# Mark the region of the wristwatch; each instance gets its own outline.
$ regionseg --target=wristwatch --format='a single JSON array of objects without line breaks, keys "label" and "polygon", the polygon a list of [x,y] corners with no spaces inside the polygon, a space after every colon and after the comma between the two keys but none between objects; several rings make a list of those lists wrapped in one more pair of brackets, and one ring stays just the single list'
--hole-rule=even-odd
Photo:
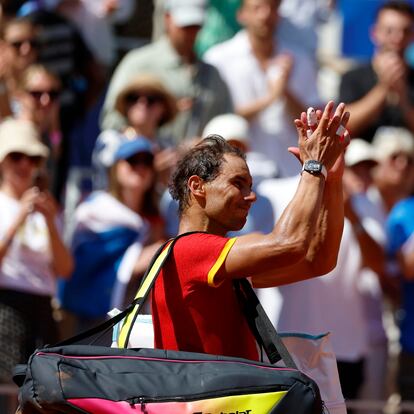
[{"label": "wristwatch", "polygon": [[322,174],[326,180],[327,176],[327,171],[325,167],[320,161],[314,160],[308,160],[306,161],[305,161],[302,167],[302,172],[305,171],[313,175],[315,175]]}]

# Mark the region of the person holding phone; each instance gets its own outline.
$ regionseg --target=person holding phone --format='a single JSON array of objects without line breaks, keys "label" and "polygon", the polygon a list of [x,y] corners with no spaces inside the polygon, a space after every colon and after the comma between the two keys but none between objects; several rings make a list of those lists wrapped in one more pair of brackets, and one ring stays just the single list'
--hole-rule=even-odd
[{"label": "person holding phone", "polygon": [[25,361],[37,346],[57,341],[57,327],[52,315],[51,300],[55,293],[55,281],[57,276],[68,277],[72,274],[73,264],[72,256],[62,241],[57,224],[57,204],[49,192],[34,186],[34,179],[38,171],[46,161],[50,150],[41,142],[37,127],[29,121],[10,119],[0,124],[0,172],[1,176],[0,193],[0,369],[0,382],[6,383],[11,382],[11,374],[14,366]]}]

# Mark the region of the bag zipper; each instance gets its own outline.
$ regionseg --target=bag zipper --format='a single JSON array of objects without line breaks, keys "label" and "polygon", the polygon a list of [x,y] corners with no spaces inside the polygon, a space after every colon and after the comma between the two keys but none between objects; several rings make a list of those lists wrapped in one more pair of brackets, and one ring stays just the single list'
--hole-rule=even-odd
[{"label": "bag zipper", "polygon": [[146,413],[146,404],[160,402],[188,402],[212,398],[218,398],[228,396],[234,396],[246,394],[260,394],[268,392],[275,392],[288,390],[290,387],[281,385],[276,390],[274,385],[268,385],[270,386],[252,387],[244,387],[236,388],[226,391],[225,390],[213,392],[194,394],[187,397],[146,397],[144,396],[133,398],[126,400],[131,406],[140,405],[141,412]]}]

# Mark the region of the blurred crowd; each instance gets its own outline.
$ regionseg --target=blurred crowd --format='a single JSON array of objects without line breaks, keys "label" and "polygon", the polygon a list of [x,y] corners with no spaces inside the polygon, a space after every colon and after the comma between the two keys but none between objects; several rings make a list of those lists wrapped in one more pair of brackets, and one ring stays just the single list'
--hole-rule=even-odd
[{"label": "blurred crowd", "polygon": [[318,334],[329,331],[337,359],[343,394],[348,399],[386,400],[394,391],[405,401],[414,400],[414,144],[414,1],[357,0],[48,0],[0,0],[0,383],[10,384],[13,365],[25,361],[37,346],[66,338],[104,320],[112,307],[122,309],[133,297],[140,280],[160,244],[178,232],[177,204],[168,193],[169,178],[179,156],[208,134],[218,134],[245,152],[257,195],[243,232],[269,232],[292,196],[302,167],[287,150],[298,142],[293,120],[309,107],[322,108],[327,98],[345,102],[352,116],[348,125],[352,139],[345,155],[344,198],[346,219],[337,267],[329,275],[301,283],[258,291],[259,297],[278,330]]}]

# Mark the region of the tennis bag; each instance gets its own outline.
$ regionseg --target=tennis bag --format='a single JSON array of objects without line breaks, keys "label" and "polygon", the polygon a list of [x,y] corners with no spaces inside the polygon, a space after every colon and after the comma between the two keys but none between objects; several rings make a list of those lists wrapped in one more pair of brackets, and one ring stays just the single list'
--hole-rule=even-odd
[{"label": "tennis bag", "polygon": [[[259,302],[249,297],[253,291],[248,281],[238,284],[236,290],[260,348],[264,348],[271,364],[244,359],[187,352],[152,349],[125,349],[121,342],[128,343],[129,331],[163,264],[173,247],[174,239],[160,249],[144,277],[135,299],[123,312],[98,326],[54,346],[36,350],[26,365],[16,366],[14,381],[20,386],[18,414],[54,413],[113,414],[275,414],[319,414],[325,412],[317,384],[298,370],[269,320],[263,317]],[[109,330],[119,322],[123,324],[119,342],[120,348],[78,343]],[[284,360],[285,367],[275,366],[273,362]]]}]

